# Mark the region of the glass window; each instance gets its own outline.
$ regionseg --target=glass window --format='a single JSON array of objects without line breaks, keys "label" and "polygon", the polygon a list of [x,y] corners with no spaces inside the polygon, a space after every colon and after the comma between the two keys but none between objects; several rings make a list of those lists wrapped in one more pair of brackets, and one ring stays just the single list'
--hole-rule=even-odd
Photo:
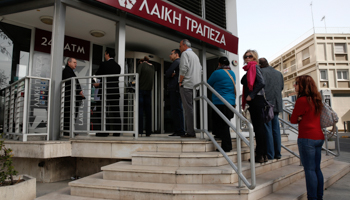
[{"label": "glass window", "polygon": [[309,48],[307,48],[303,50],[302,53],[302,58],[303,60],[309,58],[310,57],[309,52]]},{"label": "glass window", "polygon": [[320,76],[321,80],[327,80],[327,70],[320,70],[320,74],[321,78]]},{"label": "glass window", "polygon": [[348,70],[338,70],[337,73],[337,79],[340,80],[348,80]]},{"label": "glass window", "polygon": [[345,43],[336,43],[334,47],[334,50],[336,54],[338,53],[345,54],[346,52],[346,50]]},{"label": "glass window", "polygon": [[13,43],[11,39],[4,33],[0,27],[0,64],[1,62],[0,69],[0,89],[4,88],[8,85],[11,78],[12,55],[13,53]]}]

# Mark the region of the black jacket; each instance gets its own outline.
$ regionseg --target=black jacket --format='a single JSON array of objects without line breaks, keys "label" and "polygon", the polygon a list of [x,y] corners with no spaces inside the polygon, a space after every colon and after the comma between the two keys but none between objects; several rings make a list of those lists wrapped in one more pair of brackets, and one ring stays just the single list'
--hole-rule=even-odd
[{"label": "black jacket", "polygon": [[[64,80],[69,78],[76,77],[76,75],[72,69],[67,65],[66,64],[65,68],[62,73],[62,80]],[[65,83],[65,99],[66,99],[70,98],[71,86],[71,82],[70,80]],[[76,79],[76,100],[82,100],[82,96],[79,94],[82,90],[78,79]]]},{"label": "black jacket", "polygon": [[[179,82],[178,84],[179,70],[180,58],[179,58],[175,60],[168,69],[165,74],[165,77],[168,78],[167,90],[170,91],[179,91]],[[175,74],[172,78],[172,75],[175,70]]]},{"label": "black jacket", "polygon": [[[102,62],[99,68],[95,74],[96,75],[111,75],[120,74],[121,70],[121,68],[119,64],[114,61],[114,59],[109,59],[108,61]],[[119,77],[110,77],[108,78],[107,79],[107,86],[106,90],[107,94],[107,99],[115,99],[119,98]],[[101,84],[100,84],[99,88],[102,88],[102,84]],[[101,78],[100,83],[103,83],[102,82],[103,80]],[[101,90],[100,89],[99,94],[101,94]],[[114,94],[112,95],[108,95],[108,93],[110,94]]]},{"label": "black jacket", "polygon": [[245,99],[248,95],[253,99],[254,99],[256,95],[264,95],[264,90],[262,90],[265,86],[265,82],[263,77],[262,74],[261,69],[259,65],[256,65],[256,76],[254,84],[253,91],[249,91],[246,74],[242,77],[241,82],[246,92],[245,95]]}]

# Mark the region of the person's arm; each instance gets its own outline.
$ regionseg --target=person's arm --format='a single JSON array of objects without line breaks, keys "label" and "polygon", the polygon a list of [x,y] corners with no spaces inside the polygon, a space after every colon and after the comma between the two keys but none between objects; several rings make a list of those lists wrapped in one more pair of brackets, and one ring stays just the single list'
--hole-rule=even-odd
[{"label": "person's arm", "polygon": [[217,76],[217,70],[213,72],[207,82],[210,86],[214,87],[215,82],[217,82],[217,78],[218,74]]},{"label": "person's arm", "polygon": [[184,52],[181,56],[179,68],[179,85],[181,88],[183,80],[189,68],[189,60],[188,55]]},{"label": "person's arm", "polygon": [[[99,67],[95,74],[97,76],[102,75],[103,66],[104,62],[102,62]],[[93,80],[93,84],[95,88],[98,88],[100,85],[100,83],[98,83]]]},{"label": "person's arm", "polygon": [[298,98],[295,104],[290,121],[292,124],[296,124],[300,122],[302,118],[303,115],[305,114],[308,102],[307,102],[306,98]]},{"label": "person's arm", "polygon": [[167,78],[169,78],[173,77],[173,74],[176,68],[178,67],[179,63],[177,60],[175,60],[168,69],[165,74],[166,79]]},{"label": "person's arm", "polygon": [[257,70],[256,68],[256,77],[254,85],[253,91],[249,92],[248,95],[247,99],[249,102],[248,98],[254,99],[257,94],[261,89],[265,87],[265,82],[259,66],[256,66]]}]

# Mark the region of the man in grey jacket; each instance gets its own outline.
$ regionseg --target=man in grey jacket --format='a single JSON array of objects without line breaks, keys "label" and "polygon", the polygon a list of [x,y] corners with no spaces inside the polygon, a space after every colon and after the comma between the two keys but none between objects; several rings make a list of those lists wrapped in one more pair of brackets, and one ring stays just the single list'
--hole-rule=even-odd
[{"label": "man in grey jacket", "polygon": [[283,112],[282,103],[282,91],[284,87],[284,81],[282,73],[276,70],[270,66],[266,58],[260,58],[259,61],[262,72],[265,82],[265,92],[266,98],[270,103],[274,105],[274,117],[269,123],[265,123],[265,127],[267,143],[267,155],[269,160],[276,159],[281,159],[281,144],[280,127],[278,118],[279,112]]},{"label": "man in grey jacket", "polygon": [[186,134],[180,137],[187,138],[195,138],[196,136],[194,129],[193,108],[193,86],[197,84],[201,81],[201,73],[202,67],[200,63],[197,55],[192,51],[191,47],[191,43],[187,39],[183,39],[180,43],[180,47],[181,55],[179,70],[179,83],[180,93],[185,113],[186,130]]}]

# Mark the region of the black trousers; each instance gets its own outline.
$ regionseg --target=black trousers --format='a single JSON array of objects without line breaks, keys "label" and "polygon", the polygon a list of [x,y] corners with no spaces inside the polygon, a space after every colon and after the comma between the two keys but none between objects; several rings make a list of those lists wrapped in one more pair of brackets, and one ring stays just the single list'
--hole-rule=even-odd
[{"label": "black trousers", "polygon": [[[232,142],[230,132],[230,128],[228,124],[214,111],[213,110],[212,115],[213,126],[212,131],[213,135],[215,135],[221,138],[222,141],[221,146],[223,150],[227,152],[232,150]],[[234,114],[231,110],[224,105],[215,105],[229,120],[233,118]]]},{"label": "black trousers", "polygon": [[256,95],[255,98],[250,101],[246,101],[249,105],[249,110],[255,134],[256,144],[256,156],[263,156],[267,155],[267,146],[266,135],[264,127],[264,122],[262,116],[262,111],[265,104],[264,97],[260,95]]}]

